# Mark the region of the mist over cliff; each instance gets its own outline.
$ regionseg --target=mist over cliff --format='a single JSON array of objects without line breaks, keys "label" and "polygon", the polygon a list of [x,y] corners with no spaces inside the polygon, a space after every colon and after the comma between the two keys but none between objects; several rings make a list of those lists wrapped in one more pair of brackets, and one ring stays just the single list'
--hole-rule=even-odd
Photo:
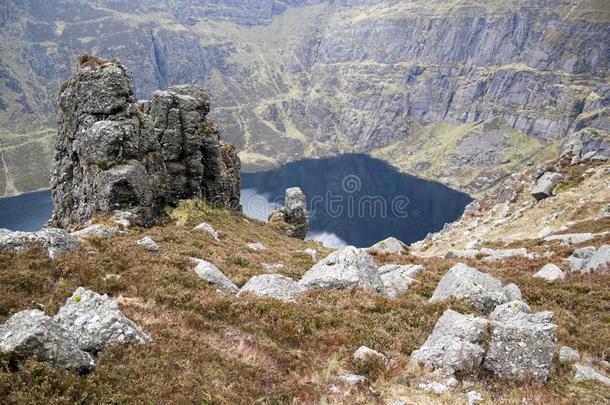
[{"label": "mist over cliff", "polygon": [[154,91],[180,83],[201,84],[209,91],[214,108],[210,114],[229,142],[235,143],[247,170],[263,169],[304,157],[316,157],[348,152],[365,152],[384,159],[404,171],[436,180],[471,193],[482,190],[511,172],[558,155],[559,145],[579,130],[601,142],[608,142],[610,12],[603,1],[488,1],[483,6],[474,1],[276,0],[220,1],[148,0],[135,2],[104,0],[89,1],[61,0],[52,2],[7,0],[0,7],[0,196],[47,187],[52,150],[56,132],[56,94],[63,81],[70,77],[76,55],[87,53],[120,60],[133,71],[137,97],[147,99]]}]

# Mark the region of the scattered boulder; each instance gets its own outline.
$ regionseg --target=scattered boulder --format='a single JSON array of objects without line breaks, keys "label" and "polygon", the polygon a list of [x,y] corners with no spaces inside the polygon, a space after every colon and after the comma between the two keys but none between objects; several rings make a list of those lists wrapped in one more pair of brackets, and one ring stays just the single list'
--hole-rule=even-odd
[{"label": "scattered boulder", "polygon": [[284,265],[280,263],[271,264],[267,263],[261,263],[261,267],[266,271],[270,273],[276,272],[276,271],[281,269],[284,268]]},{"label": "scattered boulder", "polygon": [[400,294],[407,291],[411,286],[417,283],[417,282],[414,278],[423,272],[423,266],[419,265],[386,265],[378,269],[385,290],[386,296],[390,298],[395,298]]},{"label": "scattered boulder", "polygon": [[544,172],[534,183],[531,190],[531,195],[537,200],[541,200],[552,196],[554,188],[558,183],[564,179],[564,178],[561,174],[553,172]]},{"label": "scattered boulder", "polygon": [[214,265],[204,260],[193,258],[190,259],[197,265],[194,270],[197,275],[202,279],[215,286],[216,286],[217,290],[223,292],[236,294],[239,290],[237,286]]},{"label": "scattered boulder", "polygon": [[483,341],[488,323],[487,320],[469,315],[464,315],[449,309],[438,320],[431,334],[422,347],[411,354],[412,361],[423,365],[431,369],[440,371],[443,375],[452,376],[458,372],[471,372],[477,369],[482,363],[485,351]]},{"label": "scattered boulder", "polygon": [[571,234],[565,234],[551,235],[544,238],[544,240],[548,242],[553,241],[559,241],[566,245],[571,245],[584,243],[594,239],[595,235],[591,233],[575,233]]},{"label": "scattered boulder", "polygon": [[600,373],[591,367],[581,364],[575,364],[575,370],[574,381],[579,382],[586,382],[590,381],[593,382],[597,382],[610,387],[610,378]]},{"label": "scattered boulder", "polygon": [[5,229],[0,229],[0,252],[13,252],[32,247],[41,247],[52,260],[64,252],[79,250],[81,246],[75,238],[62,229],[52,228],[45,228],[37,232],[27,232],[13,231]]},{"label": "scattered boulder", "polygon": [[370,251],[374,251],[382,253],[395,253],[399,254],[406,253],[408,250],[407,246],[401,241],[394,237],[390,237],[386,239],[375,244],[367,249]]},{"label": "scattered boulder", "polygon": [[317,256],[317,250],[310,248],[300,251],[306,254],[310,257],[312,261],[315,261]]},{"label": "scattered boulder", "polygon": [[596,217],[597,220],[601,220],[603,219],[610,218],[610,204],[607,204],[605,207],[601,208]]},{"label": "scattered boulder", "polygon": [[446,259],[450,259],[471,258],[476,258],[480,253],[480,251],[475,249],[465,249],[463,250],[453,250],[446,253],[445,258]]},{"label": "scattered boulder", "polygon": [[266,248],[262,243],[258,242],[254,243],[251,243],[247,245],[248,249],[255,251],[265,250]]},{"label": "scattered boulder", "polygon": [[565,274],[559,267],[551,263],[549,263],[544,266],[537,272],[535,273],[533,277],[540,278],[544,279],[550,282],[561,280],[565,278]]},{"label": "scattered boulder", "polygon": [[0,326],[0,351],[14,360],[19,361],[33,357],[54,367],[69,369],[85,373],[93,371],[95,367],[94,361],[90,354],[82,350],[77,343],[77,337],[68,332],[54,320],[39,310],[26,310],[14,314],[5,324]]},{"label": "scattered boulder", "polygon": [[447,392],[449,388],[445,385],[437,382],[430,382],[428,383],[422,383],[418,385],[418,388],[423,391],[427,393],[432,393],[437,395],[441,395]]},{"label": "scattered boulder", "polygon": [[576,350],[566,346],[562,346],[559,351],[559,359],[560,363],[564,364],[577,362],[580,358],[580,353]]},{"label": "scattered boulder", "polygon": [[521,298],[519,288],[513,285],[502,287],[501,281],[490,275],[479,271],[476,269],[461,263],[459,263],[454,266],[443,276],[429,301],[432,302],[439,302],[453,298],[466,301],[482,312],[489,313],[497,306]]},{"label": "scattered boulder", "polygon": [[490,345],[486,354],[483,366],[494,373],[498,377],[504,379],[515,379],[522,380],[529,377],[539,380],[546,381],[549,375],[557,341],[555,320],[551,312],[543,312],[535,314],[528,314],[521,311],[515,311],[514,317],[491,322],[492,326],[492,333]]},{"label": "scattered boulder", "polygon": [[194,230],[204,232],[210,235],[214,240],[218,241],[220,240],[220,236],[219,232],[215,230],[212,226],[207,223],[201,223],[194,228]]},{"label": "scattered boulder", "polygon": [[150,342],[151,338],[146,334],[132,321],[126,317],[119,309],[117,303],[105,295],[100,295],[95,292],[79,287],[60,309],[54,319],[63,329],[74,335],[79,346],[82,350],[95,353],[111,345],[120,344],[130,344],[134,343],[143,344]]},{"label": "scattered boulder", "polygon": [[288,302],[294,302],[297,296],[303,293],[306,289],[290,278],[277,274],[268,274],[264,275],[258,275],[251,278],[241,289],[239,293],[240,294],[247,292],[257,295],[276,299]]},{"label": "scattered boulder", "polygon": [[490,315],[489,318],[494,321],[504,322],[514,318],[522,314],[530,314],[530,307],[524,301],[516,300],[500,305],[498,305]]},{"label": "scattered boulder", "polygon": [[571,256],[567,259],[570,264],[571,270],[573,272],[577,272],[585,274],[594,273],[606,273],[610,271],[610,245],[603,245],[596,249],[593,247],[587,247],[575,250]]},{"label": "scattered boulder", "polygon": [[116,225],[126,228],[128,228],[135,224],[137,224],[138,220],[137,216],[133,213],[129,211],[115,211],[111,219]]},{"label": "scattered boulder", "polygon": [[366,383],[367,382],[367,378],[363,376],[354,374],[343,374],[345,375],[340,375],[336,377],[336,382],[339,384],[347,385],[352,387],[362,385]]},{"label": "scattered boulder", "polygon": [[315,288],[325,290],[345,289],[354,286],[370,291],[380,293],[384,292],[383,284],[372,257],[363,250],[352,246],[348,246],[332,253],[320,261],[304,274],[299,284],[306,288]]},{"label": "scattered boulder", "polygon": [[476,391],[471,391],[467,393],[467,397],[468,405],[475,405],[483,401],[483,395]]},{"label": "scattered boulder", "polygon": [[106,227],[102,225],[98,224],[95,224],[69,234],[75,238],[85,238],[93,236],[102,237],[110,237],[120,233],[121,231],[116,227]]},{"label": "scattered boulder", "polygon": [[157,244],[151,237],[147,236],[145,236],[145,237],[135,242],[139,245],[143,246],[145,250],[150,251],[148,252],[156,253],[160,252],[160,248]]},{"label": "scattered boulder", "polygon": [[383,364],[387,362],[387,357],[381,353],[370,348],[365,346],[360,346],[355,352],[353,356],[355,360],[363,362],[369,362],[373,361]]},{"label": "scattered boulder", "polygon": [[510,249],[499,249],[481,248],[480,253],[485,255],[488,257],[483,258],[484,261],[489,262],[503,261],[509,258],[514,257],[523,257],[532,258],[533,256],[527,252],[526,248]]},{"label": "scattered boulder", "polygon": [[292,237],[304,240],[309,229],[307,213],[307,205],[305,195],[299,187],[287,188],[285,192],[285,203],[284,207],[276,209],[269,215],[269,223],[286,223],[289,227],[281,227],[286,235]]}]

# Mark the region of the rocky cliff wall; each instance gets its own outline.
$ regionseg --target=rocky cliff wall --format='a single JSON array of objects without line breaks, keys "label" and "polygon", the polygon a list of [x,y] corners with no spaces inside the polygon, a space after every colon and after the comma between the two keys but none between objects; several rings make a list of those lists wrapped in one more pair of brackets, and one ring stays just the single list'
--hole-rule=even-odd
[{"label": "rocky cliff wall", "polygon": [[[355,151],[371,152],[404,170],[474,192],[482,185],[558,152],[558,143],[577,129],[576,123],[607,108],[610,91],[608,85],[610,14],[600,1],[544,0],[476,3],[464,0],[419,2],[411,1],[208,1],[196,2],[148,0],[144,2],[129,2],[64,0],[52,7],[44,3],[9,1],[0,6],[3,28],[0,49],[8,57],[0,62],[0,147],[7,169],[0,169],[0,193],[30,189],[44,186],[45,159],[54,121],[54,97],[62,79],[70,75],[69,61],[84,51],[122,60],[134,67],[135,90],[141,97],[183,82],[203,85],[214,102],[210,117],[240,150],[246,169],[254,170],[301,158]],[[502,149],[482,151],[499,157],[462,177],[458,175],[468,154],[449,153],[437,160],[405,153],[411,148],[427,147],[422,138],[433,137],[447,150],[469,150],[468,145],[493,143],[483,131],[472,131],[472,126],[495,122],[500,118]],[[439,134],[435,125],[450,125]],[[435,155],[435,151],[425,149],[423,155]]]}]

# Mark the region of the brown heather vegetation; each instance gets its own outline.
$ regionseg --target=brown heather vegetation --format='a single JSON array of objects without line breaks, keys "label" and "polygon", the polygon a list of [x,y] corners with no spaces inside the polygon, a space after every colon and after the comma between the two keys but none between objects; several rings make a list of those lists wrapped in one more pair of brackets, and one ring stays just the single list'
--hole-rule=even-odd
[{"label": "brown heather vegetation", "polygon": [[[507,383],[482,375],[466,379],[475,381],[471,387],[436,398],[417,390],[417,384],[432,377],[427,371],[410,365],[407,356],[424,342],[439,317],[448,306],[464,312],[474,312],[464,304],[454,303],[429,305],[427,301],[441,276],[453,265],[454,261],[391,255],[375,255],[376,263],[423,263],[427,270],[416,287],[394,301],[357,290],[334,292],[309,292],[293,305],[251,296],[238,297],[218,294],[195,275],[185,255],[210,260],[241,287],[253,275],[264,273],[260,263],[285,263],[281,273],[297,279],[313,264],[308,256],[297,251],[316,246],[320,258],[329,252],[314,243],[289,239],[256,221],[191,202],[169,212],[166,222],[150,230],[132,229],[128,234],[106,239],[90,239],[82,252],[67,254],[52,262],[36,251],[0,255],[0,323],[19,310],[40,307],[52,315],[77,286],[83,286],[115,297],[123,311],[155,339],[151,345],[110,348],[97,356],[97,370],[86,377],[29,360],[13,371],[5,358],[0,358],[0,402],[9,404],[138,403],[182,404],[187,403],[223,404],[228,403],[382,403],[396,397],[413,404],[465,404],[465,392],[475,388],[485,394],[485,404],[520,404],[525,397],[529,404],[601,404],[610,401],[610,389],[593,384],[570,383],[571,370],[557,365],[549,384]],[[530,276],[548,261],[518,259],[495,265],[472,259],[468,263],[505,281],[517,283],[534,311],[551,309],[558,319],[560,344],[570,345],[597,360],[610,360],[610,278],[606,276],[569,276],[565,282],[550,284]],[[340,395],[327,394],[337,373],[363,373],[372,379],[375,393],[362,388]],[[352,353],[362,344],[385,353],[391,360],[388,367],[362,365],[352,361]],[[148,254],[133,242],[147,234],[160,244],[162,254]],[[191,228],[204,220],[222,232],[221,242]],[[269,249],[252,253],[244,245],[261,241]],[[552,244],[562,258],[574,250]],[[103,279],[108,273],[122,276],[117,279]]]}]

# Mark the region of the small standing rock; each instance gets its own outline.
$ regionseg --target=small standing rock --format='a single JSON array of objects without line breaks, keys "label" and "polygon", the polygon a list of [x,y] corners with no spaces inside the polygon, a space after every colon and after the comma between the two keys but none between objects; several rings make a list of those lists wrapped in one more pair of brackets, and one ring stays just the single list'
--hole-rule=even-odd
[{"label": "small standing rock", "polygon": [[237,286],[224,274],[214,265],[204,260],[193,258],[190,259],[196,263],[195,272],[200,278],[217,287],[217,290],[223,292],[236,294],[239,290]]},{"label": "small standing rock", "polygon": [[142,246],[148,251],[153,253],[157,253],[160,252],[160,248],[157,244],[151,237],[147,236],[144,237],[136,242],[138,245]]},{"label": "small standing rock", "polygon": [[218,241],[220,240],[220,236],[219,232],[215,230],[212,226],[207,223],[202,223],[198,225],[193,229],[195,230],[204,232],[208,234],[214,238],[214,240]]},{"label": "small standing rock", "polygon": [[566,346],[562,346],[559,351],[559,359],[560,363],[566,364],[567,363],[573,363],[579,360],[580,358],[580,353],[576,350]]},{"label": "small standing rock", "polygon": [[559,267],[551,263],[549,263],[544,266],[536,273],[535,273],[533,277],[540,278],[544,279],[550,282],[560,280],[565,278],[565,274]]}]

